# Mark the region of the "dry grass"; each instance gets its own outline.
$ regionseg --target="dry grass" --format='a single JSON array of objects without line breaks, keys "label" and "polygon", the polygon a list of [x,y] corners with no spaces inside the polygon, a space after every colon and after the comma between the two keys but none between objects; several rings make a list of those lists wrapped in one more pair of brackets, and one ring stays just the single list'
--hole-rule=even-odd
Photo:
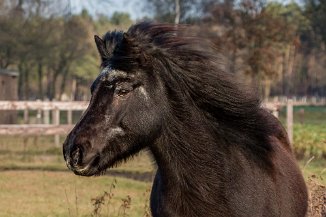
[{"label": "dry grass", "polygon": [[[111,183],[114,183],[114,178],[106,176],[93,178],[79,177],[67,172],[53,172],[31,171],[4,171],[0,173],[0,184],[1,188],[0,195],[0,217],[38,217],[49,216],[76,217],[91,216],[94,212],[94,200],[92,200],[110,189]],[[108,204],[101,207],[100,216],[122,216],[123,208],[126,215],[140,217],[144,217],[144,202],[149,199],[147,194],[144,198],[144,193],[150,188],[151,183],[140,182],[122,178],[116,178],[115,189],[112,191],[113,195]],[[124,201],[129,195],[130,199],[129,207],[119,208],[122,204],[126,205]],[[114,215],[119,213],[120,208],[120,214]]]},{"label": "dry grass", "polygon": [[[140,217],[149,217],[149,197],[151,182],[140,182],[129,179],[115,178],[109,176],[90,178],[78,177],[68,171],[62,158],[61,147],[53,147],[53,137],[28,138],[18,137],[2,137],[0,139],[0,217],[39,217],[44,216],[59,217],[76,217],[91,216],[102,217],[106,216],[115,217],[121,216]],[[319,157],[324,155],[318,150],[325,149],[325,135],[323,126],[319,125],[318,129],[307,126],[300,126],[295,129],[295,139],[296,147],[306,147],[303,157],[316,152],[316,158],[307,163],[308,159],[302,160],[300,164],[307,182],[310,196],[309,207],[309,217],[325,217],[326,191],[326,160]],[[121,165],[112,171],[141,174],[151,172],[154,168],[150,158],[143,151],[138,157]]]},{"label": "dry grass", "polygon": [[318,177],[314,175],[310,177],[309,177],[307,181],[307,183],[309,190],[309,202],[308,213],[308,217],[325,217],[326,215],[326,188],[324,185],[320,184],[320,179],[323,179],[320,177]]},{"label": "dry grass", "polygon": [[[18,169],[42,170],[59,171],[64,171],[67,169],[62,155],[62,147],[55,147],[53,143],[53,136],[30,137],[26,138],[22,136],[1,136],[0,141],[0,170],[7,169],[11,170]],[[129,161],[122,164],[117,168],[113,168],[112,171],[119,172],[142,173],[148,173],[153,171],[154,165],[149,155],[144,151],[143,151]],[[60,139],[63,143],[63,138]]]},{"label": "dry grass", "polygon": [[308,188],[309,201],[308,202],[308,212],[307,217],[326,217],[326,188],[324,184],[326,184],[326,160],[320,160],[316,161],[314,156],[309,159],[305,161],[301,161],[301,167],[304,175],[306,179],[306,183]]},{"label": "dry grass", "polygon": [[[111,202],[115,196],[114,191],[115,189],[117,184],[117,180],[115,178],[111,184],[109,191],[104,191],[104,193],[96,197],[91,199],[91,200],[93,204],[93,211],[91,215],[93,217],[100,217],[104,216],[113,217],[118,217],[123,216],[121,217],[134,216],[130,213],[132,213],[131,209],[132,199],[130,195],[128,195],[124,198],[121,199],[121,204],[119,208],[116,212],[112,212],[112,208],[114,211],[114,206],[113,208]],[[151,217],[149,206],[149,202],[150,188],[148,188],[143,194],[144,203],[144,207],[142,217]]]},{"label": "dry grass", "polygon": [[[321,184],[324,180],[322,174],[326,169],[324,169],[320,175],[321,176],[312,175],[307,179],[307,183],[309,194],[308,210],[307,217],[326,217],[326,186]],[[97,217],[101,217],[100,211],[103,205],[104,206],[110,207],[110,202],[114,195],[111,190],[115,188],[116,181],[114,180],[112,184],[109,192],[104,191],[104,194],[99,196],[94,199],[92,199],[94,208],[92,216]],[[123,216],[123,217],[130,216],[134,215],[128,215],[128,212],[125,211],[130,208],[131,198],[128,194],[127,199],[122,199],[123,202],[120,208],[123,208],[123,212],[119,212],[114,215],[114,213],[109,213],[111,214],[107,216],[118,216],[116,217]],[[150,210],[148,204],[149,204],[149,200],[145,200],[144,213],[143,217],[151,217]],[[144,195],[144,198],[149,198],[149,189]],[[308,162],[307,166],[312,162]],[[105,216],[107,215],[102,215]]]},{"label": "dry grass", "polygon": [[[92,216],[101,217],[108,216],[116,217],[120,216],[141,217],[150,217],[149,207],[148,209],[149,202],[150,182],[140,182],[129,179],[115,178],[107,176],[89,178],[76,176],[69,172],[29,171],[4,171],[0,172],[0,216],[6,217],[17,216],[37,217],[44,216],[61,216],[73,217]],[[304,173],[307,178],[307,184],[310,190],[309,213],[309,217],[325,217],[325,203],[326,197],[325,181],[325,161],[317,161],[313,160],[308,163],[302,163]],[[313,173],[319,175],[310,175]]]}]

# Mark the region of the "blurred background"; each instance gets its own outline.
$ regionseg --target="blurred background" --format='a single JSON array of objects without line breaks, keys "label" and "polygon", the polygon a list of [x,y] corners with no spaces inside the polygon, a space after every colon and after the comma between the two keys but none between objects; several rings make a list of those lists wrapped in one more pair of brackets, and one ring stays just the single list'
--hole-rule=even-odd
[{"label": "blurred background", "polygon": [[75,177],[66,167],[62,156],[61,145],[66,135],[85,109],[90,98],[89,87],[98,74],[100,62],[93,38],[94,34],[102,36],[108,31],[128,29],[130,25],[143,20],[181,24],[188,24],[191,34],[208,39],[224,54],[224,68],[257,89],[266,107],[279,118],[287,129],[297,158],[309,186],[311,198],[310,216],[321,216],[326,213],[326,117],[326,0],[299,0],[293,1],[265,0],[93,0],[0,0],[0,216],[149,216],[148,199],[155,164],[145,151],[132,160],[108,172],[107,176],[91,178]]}]

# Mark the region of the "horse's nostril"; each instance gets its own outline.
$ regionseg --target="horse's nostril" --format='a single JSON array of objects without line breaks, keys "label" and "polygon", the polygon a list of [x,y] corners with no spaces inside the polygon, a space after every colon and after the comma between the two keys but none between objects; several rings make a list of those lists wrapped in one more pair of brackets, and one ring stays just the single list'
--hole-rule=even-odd
[{"label": "horse's nostril", "polygon": [[78,147],[72,152],[71,156],[72,162],[72,164],[75,166],[79,165],[82,160],[82,151],[80,147]]}]

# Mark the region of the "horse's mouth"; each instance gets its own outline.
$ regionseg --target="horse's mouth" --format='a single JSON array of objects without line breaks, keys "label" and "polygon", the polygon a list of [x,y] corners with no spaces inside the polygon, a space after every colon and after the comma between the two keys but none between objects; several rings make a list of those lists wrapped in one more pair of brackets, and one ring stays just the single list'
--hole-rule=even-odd
[{"label": "horse's mouth", "polygon": [[66,163],[68,168],[73,171],[76,175],[85,176],[91,176],[98,175],[102,172],[101,171],[98,166],[100,160],[100,156],[98,155],[97,155],[87,164],[82,166],[72,163],[70,159],[67,159]]},{"label": "horse's mouth", "polygon": [[78,167],[74,169],[73,168],[73,172],[77,175],[83,175],[87,176],[88,172],[89,174],[90,168],[90,164],[89,164],[84,167]]},{"label": "horse's mouth", "polygon": [[111,158],[107,158],[103,157],[104,156],[99,153],[98,153],[92,157],[92,159],[87,158],[88,163],[86,163],[82,164],[83,159],[78,158],[80,159],[77,160],[69,157],[65,157],[67,167],[72,171],[73,171],[75,175],[84,176],[97,176],[105,174],[105,173],[108,169],[116,167],[122,162],[124,158],[121,156],[116,156]]}]

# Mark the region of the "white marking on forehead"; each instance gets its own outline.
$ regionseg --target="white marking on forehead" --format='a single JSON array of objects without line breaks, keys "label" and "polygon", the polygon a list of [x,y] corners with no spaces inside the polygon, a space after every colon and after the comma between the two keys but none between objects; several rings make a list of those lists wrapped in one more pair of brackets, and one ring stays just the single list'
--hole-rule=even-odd
[{"label": "white marking on forehead", "polygon": [[107,67],[103,69],[100,74],[101,80],[106,80],[111,78],[120,77],[127,77],[127,73],[123,71],[112,69],[111,67]]},{"label": "white marking on forehead", "polygon": [[109,71],[112,71],[112,68],[110,67],[106,67],[100,72],[100,76],[104,76],[104,75],[108,74]]},{"label": "white marking on forehead", "polygon": [[144,87],[140,86],[142,87],[139,87],[139,89],[142,95],[144,96],[145,100],[148,100],[149,97],[147,92]]}]

